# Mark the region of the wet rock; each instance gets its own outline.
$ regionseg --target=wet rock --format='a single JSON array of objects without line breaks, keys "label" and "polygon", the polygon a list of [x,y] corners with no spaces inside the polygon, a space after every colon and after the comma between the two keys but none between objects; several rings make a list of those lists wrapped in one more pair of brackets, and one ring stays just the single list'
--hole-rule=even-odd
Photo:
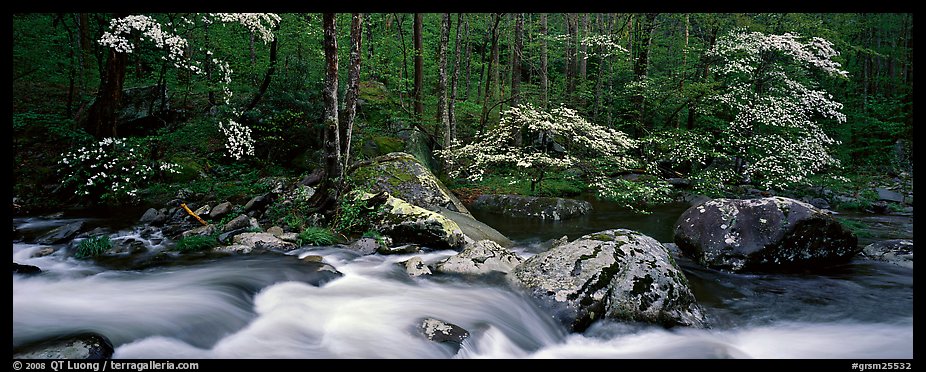
[{"label": "wet rock", "polygon": [[113,248],[112,248],[103,253],[108,256],[129,255],[143,253],[148,251],[148,249],[145,245],[145,243],[136,239],[130,238],[129,239],[119,240],[113,240]]},{"label": "wet rock", "polygon": [[[435,249],[459,249],[465,244],[465,238],[459,226],[451,220],[439,214],[414,205],[385,193],[380,196],[385,195],[384,207],[371,217],[373,228],[385,235],[391,236],[396,244],[410,243],[423,245]],[[366,201],[376,200],[375,195],[368,194],[354,196]]]},{"label": "wet rock", "polygon": [[233,243],[247,246],[257,250],[288,251],[298,248],[295,244],[284,241],[268,233],[242,233],[233,238]]},{"label": "wet rock", "polygon": [[300,259],[304,262],[321,262],[323,261],[323,257],[318,255],[308,255]]},{"label": "wet rock", "polygon": [[314,186],[320,183],[320,182],[324,177],[324,169],[319,167],[314,169],[310,174],[305,176],[299,183],[305,186]]},{"label": "wet rock", "polygon": [[31,275],[41,273],[41,269],[37,267],[32,265],[28,265],[20,264],[13,262],[12,274],[16,274]]},{"label": "wet rock", "polygon": [[214,225],[210,224],[210,225],[201,226],[190,230],[185,231],[180,235],[184,238],[195,236],[205,236],[212,235],[216,229]]},{"label": "wet rock", "polygon": [[376,253],[380,249],[389,249],[385,245],[380,243],[377,239],[371,238],[361,238],[354,242],[347,247],[352,250],[356,251],[363,255],[367,255]]},{"label": "wet rock", "polygon": [[847,261],[859,251],[856,236],[827,213],[809,204],[785,197],[772,197],[756,199],[715,199],[685,211],[676,222],[674,241],[686,256],[707,267],[730,271],[754,271],[779,270],[796,267],[812,267]]},{"label": "wet rock", "polygon": [[153,208],[149,208],[142,216],[139,221],[141,223],[150,225],[157,226],[164,224],[167,220],[167,215],[166,215],[160,211]]},{"label": "wet rock", "polygon": [[83,229],[85,224],[83,220],[76,222],[61,226],[54,229],[36,239],[35,243],[42,244],[47,244],[49,245],[62,243],[72,239]]},{"label": "wet rock", "polygon": [[33,258],[44,257],[52,254],[57,251],[56,250],[55,248],[51,247],[42,247],[34,252],[31,257]]},{"label": "wet rock", "polygon": [[210,212],[209,217],[213,219],[220,219],[232,211],[234,207],[230,202],[224,202],[215,206]]},{"label": "wet rock", "polygon": [[111,359],[114,350],[113,346],[109,339],[102,335],[94,333],[84,333],[84,334],[52,339],[24,346],[13,350],[13,359],[64,359],[75,360],[88,359],[92,360],[105,359]]},{"label": "wet rock", "polygon": [[604,318],[654,323],[666,326],[705,326],[704,313],[689,288],[687,279],[662,245],[650,237],[631,230],[615,229],[585,235],[574,241],[535,255],[516,267],[507,278],[516,285],[526,289],[552,312],[553,316],[573,331],[583,331],[594,321]]},{"label": "wet rock", "polygon": [[194,210],[194,214],[201,217],[202,218],[206,218],[210,216],[211,207],[207,204],[204,205]]},{"label": "wet rock", "polygon": [[261,210],[265,207],[270,203],[271,199],[268,195],[260,195],[252,198],[246,203],[244,208],[245,212],[248,212]]},{"label": "wet rock", "polygon": [[695,206],[711,200],[711,198],[704,195],[687,192],[683,192],[681,195],[680,201],[685,203],[691,206]]},{"label": "wet rock", "polygon": [[913,240],[903,239],[895,239],[876,242],[868,245],[864,247],[862,252],[865,257],[874,260],[884,261],[896,265],[913,269]]},{"label": "wet rock", "polygon": [[531,217],[546,220],[563,220],[586,214],[591,210],[591,203],[584,201],[552,197],[538,197],[497,194],[483,194],[476,198],[471,207],[493,213],[513,217]]},{"label": "wet rock", "polygon": [[273,226],[268,229],[267,230],[266,232],[271,234],[277,237],[279,237],[284,233],[281,227],[277,226]]},{"label": "wet rock", "polygon": [[437,207],[436,211],[443,216],[457,223],[468,243],[472,243],[483,240],[491,240],[504,247],[509,247],[514,244],[511,240],[490,226],[475,219],[472,215],[452,211],[445,208]]},{"label": "wet rock", "polygon": [[298,241],[298,234],[293,232],[289,232],[291,233],[284,233],[279,236],[280,239],[287,242],[297,243]]},{"label": "wet rock", "polygon": [[691,180],[684,178],[669,178],[665,181],[675,188],[682,189],[686,189],[690,187],[691,185]]},{"label": "wet rock", "polygon": [[454,324],[434,318],[425,318],[420,321],[418,328],[419,332],[431,341],[441,343],[447,343],[459,348],[463,341],[471,335],[468,331]]},{"label": "wet rock", "polygon": [[831,207],[826,199],[822,198],[813,198],[811,199],[810,199],[809,203],[814,206],[821,209],[830,209]]},{"label": "wet rock", "polygon": [[248,231],[249,227],[240,228],[222,233],[217,238],[220,243],[226,244],[232,241],[230,240],[237,235]]},{"label": "wet rock", "polygon": [[393,254],[407,254],[419,252],[421,250],[421,246],[414,244],[405,244],[398,246],[380,246],[376,252],[382,254],[386,255]]},{"label": "wet rock", "polygon": [[875,188],[876,193],[877,192],[879,200],[898,203],[902,203],[904,201],[904,197],[901,193],[883,188]]},{"label": "wet rock", "polygon": [[434,176],[428,168],[423,165],[413,156],[407,153],[396,152],[380,156],[360,165],[352,172],[352,176],[359,184],[372,184],[370,192],[375,194],[384,191],[415,206],[433,211],[440,207],[464,214],[471,215],[466,208],[446,187],[443,183]]},{"label": "wet rock", "polygon": [[251,225],[250,219],[247,215],[241,214],[225,224],[222,229],[223,232],[231,232],[229,231],[250,227]]},{"label": "wet rock", "polygon": [[669,253],[673,256],[681,256],[684,254],[683,253],[680,248],[678,248],[677,244],[673,243],[662,243],[663,245]]},{"label": "wet rock", "polygon": [[447,258],[436,264],[435,271],[445,273],[450,273],[476,275],[486,274],[496,270],[507,274],[523,261],[522,259],[510,251],[490,240],[483,240],[475,243],[469,244],[458,254]]},{"label": "wet rock", "polygon": [[212,252],[214,253],[237,254],[249,254],[253,251],[252,247],[246,245],[236,244],[231,244],[233,245],[213,247]]},{"label": "wet rock", "polygon": [[424,275],[431,275],[432,273],[429,267],[425,265],[421,258],[416,256],[408,260],[403,262],[405,269],[407,274],[412,277],[416,277]]}]

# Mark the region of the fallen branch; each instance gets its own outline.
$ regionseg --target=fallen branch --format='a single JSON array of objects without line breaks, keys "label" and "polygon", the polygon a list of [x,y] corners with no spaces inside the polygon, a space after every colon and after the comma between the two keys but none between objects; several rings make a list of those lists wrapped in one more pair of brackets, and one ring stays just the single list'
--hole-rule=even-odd
[{"label": "fallen branch", "polygon": [[189,208],[185,203],[181,203],[181,207],[191,216],[192,216],[197,220],[203,225],[208,225],[208,223],[206,222],[200,217],[192,211]]}]

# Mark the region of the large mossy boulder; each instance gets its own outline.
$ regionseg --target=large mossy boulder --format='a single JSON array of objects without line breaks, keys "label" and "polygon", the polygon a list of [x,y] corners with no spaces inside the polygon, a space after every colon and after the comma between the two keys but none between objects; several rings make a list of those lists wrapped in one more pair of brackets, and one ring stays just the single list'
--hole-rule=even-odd
[{"label": "large mossy boulder", "polygon": [[416,158],[409,154],[400,152],[396,152],[381,156],[361,164],[354,169],[351,175],[356,184],[371,187],[367,191],[375,194],[384,191],[415,206],[434,211],[439,207],[469,215],[470,213],[460,201],[423,165]]},{"label": "large mossy boulder", "polygon": [[467,240],[467,243],[473,243],[484,240],[490,240],[504,247],[509,247],[514,244],[511,240],[490,226],[482,222],[477,220],[472,216],[468,214],[456,212],[443,208],[438,207],[436,211],[445,217],[455,222],[459,226]]},{"label": "large mossy boulder", "polygon": [[828,214],[810,204],[780,196],[756,199],[714,199],[688,209],[681,215],[676,223],[674,241],[685,255],[708,267],[730,271],[771,271],[799,267],[805,268],[847,261],[859,251],[856,236]]},{"label": "large mossy boulder", "polygon": [[582,331],[598,319],[606,318],[654,323],[666,326],[705,326],[706,322],[702,310],[689,288],[687,279],[662,245],[651,237],[626,229],[613,229],[583,236],[572,242],[557,246],[528,259],[514,269],[508,277],[516,285],[526,289],[561,322],[573,331]]},{"label": "large mossy boulder", "polygon": [[483,194],[476,198],[471,206],[474,209],[510,217],[530,217],[553,221],[563,220],[586,214],[591,210],[591,204],[586,201],[553,197],[538,197],[501,194]]},{"label": "large mossy boulder", "polygon": [[381,199],[381,204],[370,218],[370,222],[373,228],[383,234],[390,236],[395,244],[417,244],[434,249],[460,249],[465,245],[466,241],[462,231],[455,222],[440,214],[414,205],[406,201],[383,192],[379,194],[357,193],[351,196],[365,201],[369,204],[373,200]]}]

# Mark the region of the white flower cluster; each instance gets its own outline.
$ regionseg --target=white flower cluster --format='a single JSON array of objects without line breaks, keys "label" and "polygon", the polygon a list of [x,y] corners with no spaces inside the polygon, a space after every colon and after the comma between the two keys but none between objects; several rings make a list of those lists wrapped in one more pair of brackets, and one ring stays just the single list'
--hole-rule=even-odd
[{"label": "white flower cluster", "polygon": [[64,154],[59,162],[64,178],[64,184],[74,184],[78,195],[105,198],[136,197],[139,185],[155,174],[155,167],[162,171],[170,173],[179,173],[178,165],[171,163],[152,164],[145,159],[142,153],[140,144],[131,144],[122,139],[114,138],[104,138],[94,146],[81,148]]},{"label": "white flower cluster", "polygon": [[[99,41],[100,45],[111,47],[121,53],[132,53],[136,46],[128,39],[137,31],[139,35],[139,41],[151,41],[156,47],[167,51],[167,56],[162,58],[169,59],[176,68],[182,68],[198,75],[205,74],[201,61],[195,60],[184,52],[189,46],[187,40],[180,36],[176,25],[169,23],[163,26],[154,18],[144,15],[131,15],[126,17],[114,19],[110,22],[110,31],[105,32]],[[273,28],[277,26],[281,19],[279,15],[270,13],[211,13],[201,15],[199,21],[208,24],[217,22],[241,24],[266,43],[273,40]],[[228,136],[226,144],[230,155],[238,160],[245,154],[253,156],[253,140],[250,134],[250,129],[231,120],[227,125],[220,122],[220,128]],[[224,104],[230,106],[233,93],[230,88],[233,71],[228,62],[213,56],[212,51],[207,50],[202,54],[208,57],[206,63],[213,63],[220,72],[219,76]],[[180,21],[188,27],[194,27],[198,21],[196,17],[179,16]],[[231,113],[237,117],[237,110],[231,109]],[[165,26],[171,28],[171,31],[165,31]]]},{"label": "white flower cluster", "polygon": [[233,120],[229,120],[227,124],[220,122],[219,125],[220,129],[225,135],[227,139],[226,144],[226,148],[231,156],[239,160],[245,155],[253,156],[254,152],[254,141],[252,137],[250,128],[240,124]]},{"label": "white flower cluster", "polygon": [[[538,110],[528,104],[506,110],[498,127],[488,130],[477,137],[473,143],[464,145],[455,141],[451,147],[436,152],[450,165],[450,176],[462,177],[475,181],[480,180],[487,169],[496,166],[511,166],[525,170],[538,169],[562,169],[581,164],[587,166],[608,166],[620,168],[629,166],[633,161],[626,154],[627,150],[635,146],[635,142],[622,132],[590,123],[571,108],[561,107],[546,111]],[[525,138],[525,144],[521,146],[516,145],[516,138]],[[555,144],[563,146],[560,151],[554,150]]]},{"label": "white flower cluster", "polygon": [[838,143],[824,132],[818,122],[822,118],[834,120],[838,123],[846,122],[846,116],[840,112],[844,105],[833,100],[832,94],[809,87],[806,77],[799,81],[794,69],[815,69],[831,75],[845,77],[848,73],[832,58],[838,55],[829,42],[821,38],[813,38],[806,43],[796,34],[773,35],[739,30],[720,38],[711,53],[722,60],[717,71],[719,78],[726,83],[727,91],[713,98],[729,109],[733,117],[719,143],[732,154],[746,160],[746,174],[768,187],[783,187],[788,183],[802,183],[809,175],[839,164],[828,152],[828,146]]},{"label": "white flower cluster", "polygon": [[591,35],[580,40],[580,44],[587,46],[585,55],[582,57],[586,59],[591,55],[596,55],[602,58],[606,58],[614,55],[630,53],[629,51],[620,44],[617,35]]}]

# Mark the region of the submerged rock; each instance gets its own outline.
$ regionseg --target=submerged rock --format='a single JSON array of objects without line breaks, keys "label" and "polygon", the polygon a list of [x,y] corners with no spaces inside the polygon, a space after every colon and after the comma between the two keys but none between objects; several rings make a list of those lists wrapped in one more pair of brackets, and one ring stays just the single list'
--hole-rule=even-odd
[{"label": "submerged rock", "polygon": [[431,341],[439,343],[448,343],[458,348],[467,337],[471,336],[468,331],[454,324],[434,318],[425,318],[420,321],[418,328],[419,332]]},{"label": "submerged rock", "polygon": [[353,171],[352,176],[358,183],[371,185],[371,193],[376,193],[384,191],[415,206],[434,211],[439,207],[464,214],[471,215],[465,207],[428,168],[423,165],[413,156],[407,153],[396,152],[380,156],[362,164]]},{"label": "submerged rock", "polygon": [[703,327],[706,323],[703,312],[689,288],[687,279],[661,244],[652,238],[634,231],[625,229],[614,229],[586,235],[572,242],[558,246],[529,258],[514,269],[508,277],[513,283],[526,289],[552,311],[553,316],[573,331],[583,331],[594,321],[604,318],[654,323],[666,326],[688,326]]},{"label": "submerged rock", "polygon": [[385,245],[380,243],[381,242],[374,238],[361,238],[354,242],[347,247],[352,250],[356,251],[363,255],[368,255],[376,253],[379,249],[383,249],[387,248]]},{"label": "submerged rock", "polygon": [[62,243],[72,239],[83,229],[85,224],[84,221],[79,221],[58,227],[37,238],[35,242],[39,244],[47,244],[49,245]]},{"label": "submerged rock", "polygon": [[406,272],[409,276],[414,277],[425,275],[431,275],[432,273],[429,267],[425,264],[421,258],[416,256],[408,260],[403,262]]},{"label": "submerged rock", "polygon": [[167,221],[168,217],[167,215],[158,210],[153,208],[149,208],[143,215],[138,222],[145,224],[156,226],[162,225]]},{"label": "submerged rock", "polygon": [[809,204],[785,197],[770,197],[758,199],[715,199],[685,210],[676,223],[674,241],[685,254],[705,266],[729,271],[774,270],[800,266],[814,266],[847,261],[859,251],[856,236],[827,213]]},{"label": "submerged rock", "polygon": [[447,258],[436,264],[435,271],[446,273],[466,274],[475,275],[486,274],[496,270],[507,274],[523,261],[522,259],[510,251],[491,240],[483,240],[475,243],[469,244],[458,254]]},{"label": "submerged rock", "polygon": [[102,335],[94,333],[85,333],[77,335],[47,340],[32,344],[23,346],[13,350],[13,359],[70,359],[74,360],[87,359],[93,360],[104,359],[110,359],[114,351],[113,346],[109,339]]},{"label": "submerged rock", "polygon": [[591,210],[591,203],[584,201],[552,197],[539,197],[498,194],[500,195],[484,194],[476,198],[471,207],[475,209],[483,210],[492,213],[513,217],[532,217],[547,220],[563,220],[586,214]]},{"label": "submerged rock", "polygon": [[37,267],[32,265],[28,265],[20,264],[13,262],[12,274],[16,274],[31,275],[40,273],[43,271]]},{"label": "submerged rock", "polygon": [[895,239],[876,242],[868,245],[864,247],[862,252],[865,257],[873,260],[884,261],[896,265],[913,269],[913,249],[914,247],[913,240],[903,239]]}]

